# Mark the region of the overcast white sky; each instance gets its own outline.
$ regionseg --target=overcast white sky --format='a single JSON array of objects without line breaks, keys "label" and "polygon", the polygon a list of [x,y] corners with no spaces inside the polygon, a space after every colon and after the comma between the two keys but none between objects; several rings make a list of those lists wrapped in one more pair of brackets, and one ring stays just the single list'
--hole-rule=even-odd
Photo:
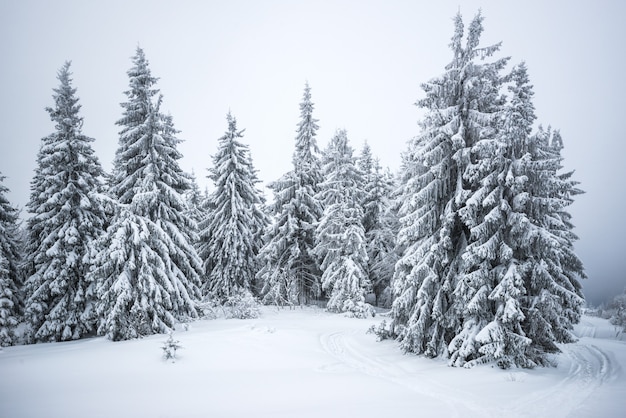
[{"label": "overcast white sky", "polygon": [[359,148],[366,139],[383,164],[397,170],[406,141],[418,133],[419,110],[412,104],[422,96],[419,84],[441,74],[451,55],[447,46],[453,31],[452,18],[459,9],[467,22],[482,7],[485,29],[482,45],[503,41],[502,55],[511,56],[513,64],[525,59],[535,90],[535,104],[540,122],[560,129],[565,141],[565,167],[574,170],[586,194],[578,198],[571,210],[580,240],[576,246],[590,277],[584,284],[586,296],[594,303],[623,290],[626,285],[626,222],[624,218],[626,166],[626,140],[622,126],[625,113],[626,3],[618,0],[560,1],[528,0],[521,2],[497,1],[153,1],[67,1],[0,0],[0,145],[0,167],[13,204],[23,208],[26,203],[40,140],[55,129],[44,107],[52,105],[52,88],[57,87],[56,72],[66,60],[71,60],[75,86],[81,100],[85,134],[97,139],[94,146],[105,170],[109,170],[117,144],[118,121],[128,84],[127,72],[137,45],[143,47],[164,96],[164,108],[172,114],[182,139],[183,169],[195,171],[202,186],[209,183],[204,178],[218,139],[226,129],[225,115],[230,109],[243,129],[261,179],[267,183],[289,170],[304,83],[309,81],[320,127],[317,140],[323,148],[337,128],[345,128],[354,147]]}]

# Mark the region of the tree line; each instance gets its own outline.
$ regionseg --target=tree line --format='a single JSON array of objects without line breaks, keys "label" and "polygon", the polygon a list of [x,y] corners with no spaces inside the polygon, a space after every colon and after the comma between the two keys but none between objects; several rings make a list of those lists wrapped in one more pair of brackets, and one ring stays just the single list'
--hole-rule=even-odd
[{"label": "tree line", "polygon": [[579,280],[585,277],[583,265],[572,249],[576,238],[567,208],[581,191],[570,172],[563,172],[563,140],[558,130],[536,126],[532,87],[524,62],[509,69],[509,58],[494,58],[501,45],[480,46],[483,17],[479,12],[466,29],[461,15],[456,15],[451,43],[452,59],[442,74],[421,85],[425,95],[415,105],[425,110],[418,135],[409,142],[397,174],[382,168],[366,143],[357,156],[345,130],[337,130],[324,150],[319,150],[311,89],[306,83],[301,103],[291,170],[269,184],[274,200],[267,204],[244,136],[230,112],[208,174],[215,186],[211,193],[201,193],[194,176],[179,167],[178,139],[172,116],[161,111],[163,99],[142,48],[137,48],[128,73],[129,85],[122,107],[118,145],[111,173],[104,172],[90,144],[95,140],[83,134],[79,100],[73,87],[69,61],[58,71],[59,86],[53,90],[54,106],[46,109],[55,125],[55,132],[42,139],[27,209],[30,215],[23,226],[18,222],[18,212],[6,199],[7,189],[0,182],[0,343],[63,341],[99,334],[116,341],[169,331],[179,321],[188,321],[203,316],[203,306],[248,303],[252,298],[268,305],[291,306],[323,301],[327,310],[356,317],[373,315],[373,304],[390,308],[390,321],[374,329],[380,339],[394,338],[406,352],[448,358],[451,365],[468,367],[491,361],[502,367],[545,365],[559,343],[574,341],[571,326],[579,320],[584,301]]}]

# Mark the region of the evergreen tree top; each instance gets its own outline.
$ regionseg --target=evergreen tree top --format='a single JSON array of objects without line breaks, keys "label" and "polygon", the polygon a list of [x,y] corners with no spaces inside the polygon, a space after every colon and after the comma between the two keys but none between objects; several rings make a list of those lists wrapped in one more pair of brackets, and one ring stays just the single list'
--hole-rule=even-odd
[{"label": "evergreen tree top", "polygon": [[129,79],[129,87],[131,88],[123,93],[128,97],[128,101],[120,104],[124,108],[123,117],[115,124],[125,127],[121,133],[126,131],[137,125],[141,124],[149,114],[151,101],[152,97],[158,94],[159,90],[152,87],[157,83],[158,78],[152,76],[148,61],[142,48],[137,47],[136,53],[132,58],[133,65],[127,72]]},{"label": "evergreen tree top", "polygon": [[484,29],[483,24],[484,18],[480,10],[472,20],[466,35],[465,46],[463,46],[463,39],[465,34],[465,30],[462,16],[460,11],[455,15],[454,22],[455,30],[449,46],[452,50],[454,54],[454,58],[452,62],[446,66],[446,71],[454,67],[460,68],[467,64],[476,58],[484,59],[499,50],[501,46],[501,42],[485,47],[479,48],[480,38]]},{"label": "evergreen tree top", "polygon": [[[103,174],[99,161],[89,143],[95,139],[85,136],[82,132],[83,119],[79,114],[81,107],[79,99],[76,95],[77,89],[73,87],[70,69],[71,61],[66,61],[56,75],[60,83],[58,87],[53,89],[53,99],[55,103],[55,107],[45,107],[55,125],[55,132],[42,139],[42,143],[38,155],[39,166],[34,181],[49,182],[55,174],[68,172],[74,169],[87,172],[92,176],[98,177]],[[64,174],[64,181],[71,183],[76,180]],[[56,182],[62,180],[55,178]]]},{"label": "evergreen tree top", "polygon": [[532,130],[532,125],[536,119],[535,113],[535,109],[532,99],[534,94],[532,85],[530,84],[526,66],[524,62],[513,68],[510,77],[511,84],[507,87],[511,95],[508,106],[503,114],[504,119],[502,128],[504,135],[504,139],[511,142],[513,154],[514,158],[521,158],[529,149],[528,138],[529,140]]},{"label": "evergreen tree top", "polygon": [[[234,172],[238,172],[240,176],[250,177],[250,184],[255,184],[259,182],[256,174],[256,170],[253,168],[248,146],[237,139],[242,138],[246,129],[238,130],[236,118],[229,112],[227,115],[228,130],[218,141],[220,145],[218,151],[213,157],[214,166],[210,171],[211,173],[209,177],[215,182],[217,186],[225,184],[227,180],[226,176],[232,176]],[[231,169],[227,168],[232,165]]]},{"label": "evergreen tree top", "polygon": [[122,127],[114,163],[114,171],[111,181],[110,193],[116,197],[123,204],[134,202],[142,206],[137,213],[148,214],[154,220],[161,215],[158,202],[167,201],[170,206],[181,210],[187,204],[181,200],[179,195],[191,187],[189,176],[184,173],[177,162],[183,157],[176,147],[181,141],[177,138],[172,116],[161,113],[162,98],[160,94],[155,101],[152,97],[160,91],[153,87],[158,79],[151,76],[143,50],[138,48],[133,60],[133,66],[128,72],[131,90],[125,92],[129,101],[120,105],[124,108],[123,117],[116,123]]},{"label": "evergreen tree top", "polygon": [[202,193],[199,186],[197,182],[197,177],[193,169],[190,175],[190,188],[187,193],[188,199],[189,204],[195,207],[201,207],[203,199]]},{"label": "evergreen tree top", "polygon": [[3,183],[6,177],[0,171],[0,223],[13,223],[17,222],[18,216],[18,210],[12,206],[6,196],[9,190]]},{"label": "evergreen tree top", "polygon": [[358,159],[359,168],[365,173],[369,173],[372,169],[373,165],[373,157],[369,143],[365,141],[361,150],[360,155]]},{"label": "evergreen tree top", "polygon": [[353,150],[349,143],[346,130],[342,129],[337,131],[329,143],[327,148],[324,152],[323,164],[323,168],[325,180],[321,184],[321,199],[325,205],[329,205],[343,201],[343,202],[350,201],[359,202],[361,193],[360,186],[363,181],[361,171],[356,167],[353,155]]},{"label": "evergreen tree top", "polygon": [[315,153],[320,152],[315,138],[316,132],[319,128],[317,124],[318,120],[313,117],[313,112],[314,106],[311,100],[310,88],[307,81],[304,91],[302,102],[300,103],[301,119],[298,125],[295,150],[293,158],[295,168],[305,165],[305,167],[315,163],[316,159]]},{"label": "evergreen tree top", "polygon": [[55,128],[60,131],[65,131],[78,128],[79,131],[82,126],[83,120],[78,114],[82,105],[78,104],[79,99],[75,96],[77,89],[72,87],[72,81],[70,69],[71,65],[71,61],[66,61],[57,74],[57,78],[60,82],[59,87],[53,89],[53,97],[55,104],[55,108],[47,107],[46,110],[50,115],[52,121],[56,123]]}]

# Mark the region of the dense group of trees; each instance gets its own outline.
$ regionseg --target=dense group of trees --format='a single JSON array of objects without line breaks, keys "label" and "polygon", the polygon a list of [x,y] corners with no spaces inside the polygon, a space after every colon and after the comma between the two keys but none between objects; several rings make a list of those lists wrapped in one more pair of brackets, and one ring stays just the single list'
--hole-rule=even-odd
[{"label": "dense group of trees", "polygon": [[163,100],[142,49],[138,48],[133,58],[119,126],[119,143],[111,174],[104,173],[90,145],[93,140],[82,133],[82,118],[68,63],[58,72],[59,87],[54,90],[54,107],[47,109],[55,126],[54,133],[42,139],[24,229],[19,226],[18,211],[6,200],[6,188],[0,184],[0,345],[16,343],[15,327],[23,321],[25,342],[71,340],[98,333],[117,341],[170,330],[178,322],[199,317],[201,301],[224,305],[244,297],[282,306],[324,301],[328,310],[362,318],[374,313],[372,304],[391,308],[390,322],[376,329],[381,338],[396,338],[405,351],[449,359],[452,365],[465,366],[494,361],[502,367],[544,365],[547,354],[558,350],[556,343],[572,341],[571,327],[580,317],[583,300],[578,279],[585,277],[583,266],[572,249],[576,238],[567,208],[580,191],[570,172],[562,173],[562,138],[557,130],[537,128],[527,67],[522,63],[509,69],[509,58],[494,59],[501,45],[481,47],[482,17],[479,13],[466,30],[459,14],[451,43],[452,59],[442,75],[423,84],[424,96],[416,104],[425,111],[419,135],[410,142],[397,175],[383,169],[366,143],[357,157],[345,130],[338,130],[320,152],[310,86],[305,84],[290,171],[272,183],[273,201],[266,206],[250,151],[233,115],[227,114],[227,128],[207,169],[214,186],[211,193],[201,193],[194,176],[180,169],[177,132],[172,117],[161,110]]},{"label": "dense group of trees", "polygon": [[457,15],[451,45],[453,56],[443,75],[424,84],[425,97],[416,104],[427,111],[421,125],[422,133],[412,141],[404,157],[403,180],[399,196],[399,223],[398,243],[401,253],[395,268],[392,286],[395,297],[389,327],[380,329],[379,336],[397,338],[404,350],[432,357],[446,356],[453,365],[465,366],[494,361],[504,368],[513,365],[531,367],[545,362],[546,354],[558,350],[555,343],[572,341],[571,325],[578,321],[583,303],[578,277],[584,277],[583,265],[573,252],[574,236],[567,208],[578,191],[570,173],[560,174],[562,141],[558,132],[540,129],[532,134],[532,126],[535,121],[531,87],[525,65],[515,66],[511,72],[505,73],[507,58],[491,59],[501,45],[479,46],[483,19],[479,13],[472,21],[466,33],[461,16]]}]

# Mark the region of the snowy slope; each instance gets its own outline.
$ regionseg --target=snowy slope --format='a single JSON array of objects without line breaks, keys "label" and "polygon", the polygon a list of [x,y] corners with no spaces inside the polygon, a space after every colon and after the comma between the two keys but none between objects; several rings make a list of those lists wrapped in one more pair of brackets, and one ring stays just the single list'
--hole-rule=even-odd
[{"label": "snowy slope", "polygon": [[174,334],[184,347],[175,363],[165,362],[160,355],[165,336],[159,335],[137,340],[114,343],[102,338],[5,348],[0,354],[0,417],[64,417],[317,417],[523,417],[621,417],[626,406],[626,381],[623,370],[626,366],[626,343],[615,339],[614,328],[603,319],[585,317],[576,332],[582,337],[578,343],[564,346],[556,368],[504,371],[486,365],[469,370],[447,367],[445,362],[402,354],[393,341],[376,342],[373,335],[364,333],[370,325],[380,322],[380,317],[367,320],[351,319],[311,308],[279,311],[266,307],[262,318],[251,320],[219,320],[194,322],[188,331],[179,331]]}]

